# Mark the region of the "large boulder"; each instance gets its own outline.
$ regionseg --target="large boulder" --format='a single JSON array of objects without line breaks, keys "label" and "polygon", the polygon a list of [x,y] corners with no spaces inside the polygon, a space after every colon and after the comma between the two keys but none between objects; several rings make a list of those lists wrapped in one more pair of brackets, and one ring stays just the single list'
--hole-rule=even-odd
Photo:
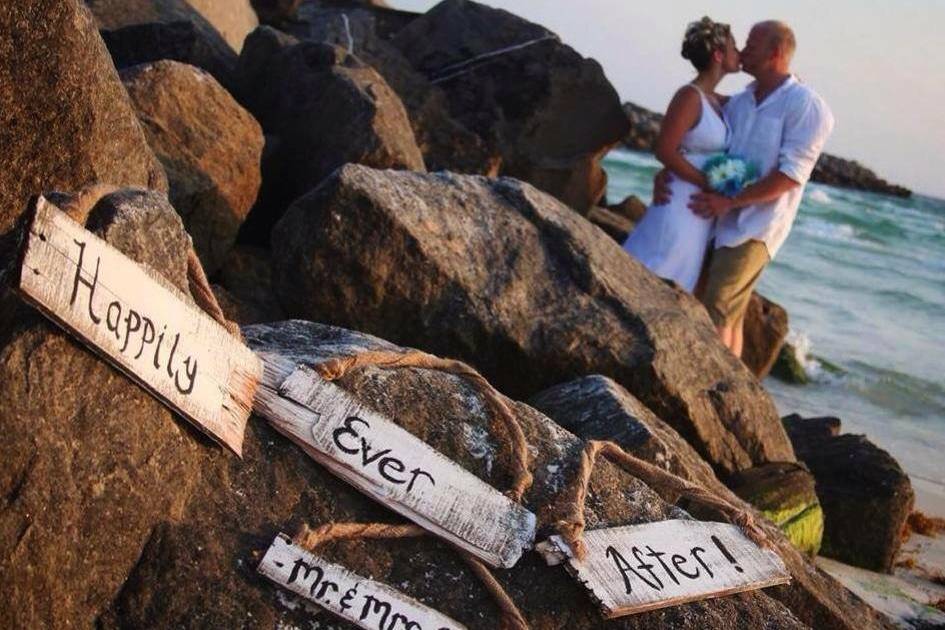
[{"label": "large boulder", "polygon": [[789,330],[788,315],[784,308],[757,293],[752,293],[744,323],[744,346],[741,360],[760,380],[767,376],[778,358]]},{"label": "large boulder", "polygon": [[[611,379],[596,374],[552,387],[534,396],[529,401],[534,407],[583,439],[612,440],[631,453],[702,487],[741,509],[752,510],[750,505],[726,487],[716,476],[710,467],[680,435],[636,398]],[[816,567],[807,556],[801,553],[778,526],[759,512],[755,512],[756,519],[783,560],[794,580],[789,584],[766,591],[785,604],[803,622],[813,628],[852,630],[887,627],[888,623],[871,608],[827,574]],[[678,497],[662,492],[664,500],[676,501]],[[705,518],[718,518],[712,514],[705,514]]]},{"label": "large boulder", "polygon": [[217,37],[212,36],[189,19],[167,22],[152,22],[130,25],[114,29],[102,29],[100,33],[118,70],[141,64],[164,60],[171,60],[202,68],[215,77],[219,83],[231,91],[235,89],[235,72],[238,56],[228,45]]},{"label": "large boulder", "polygon": [[629,126],[615,91],[596,61],[584,58],[546,29],[503,10],[464,0],[445,0],[401,29],[391,40],[411,63],[447,94],[452,115],[497,150],[502,160],[500,174],[518,177],[552,194],[583,214],[602,198],[607,178],[600,164],[601,157],[627,133]]},{"label": "large boulder", "polygon": [[341,324],[474,363],[509,395],[526,396],[553,384],[595,371],[613,377],[668,420],[720,470],[727,473],[769,461],[793,461],[794,456],[771,399],[754,377],[722,346],[702,306],[685,293],[666,286],[595,227],[549,195],[513,178],[491,179],[447,173],[423,174],[346,165],[294,205],[273,231],[273,286],[288,314]]},{"label": "large boulder", "polygon": [[334,170],[346,163],[366,164],[374,167],[424,170],[424,163],[402,103],[378,73],[342,48],[311,41],[299,41],[268,27],[260,27],[248,39],[240,61],[241,100],[261,123],[272,148],[267,148],[263,171],[264,182],[259,201],[243,232],[254,242],[268,244],[269,230],[293,200],[316,186]]},{"label": "large boulder", "polygon": [[[89,12],[78,0],[24,0],[6,4],[0,15],[0,144],[0,233],[8,232],[25,209],[31,196],[50,189],[75,190],[97,181],[118,185],[132,185],[166,190],[166,180],[162,167],[152,153]],[[13,253],[6,247],[0,257]]]},{"label": "large boulder", "polygon": [[232,315],[227,312],[227,317],[241,324],[261,323],[286,319],[272,290],[271,277],[271,256],[267,249],[244,245],[237,245],[227,257],[219,276],[219,281],[226,292],[232,307]]},{"label": "large boulder", "polygon": [[115,29],[131,25],[153,22],[171,22],[181,20],[191,21],[209,36],[226,43],[237,55],[241,50],[245,38],[258,24],[258,20],[249,0],[85,0],[102,28]]},{"label": "large boulder", "polygon": [[736,494],[753,505],[767,518],[782,529],[790,541],[801,551],[812,557],[817,554],[822,543],[824,524],[823,512],[816,493],[814,477],[801,463],[778,463],[761,465],[738,473],[729,480],[729,485]]},{"label": "large boulder", "polygon": [[448,170],[456,172],[492,175],[496,174],[501,160],[496,150],[490,151],[481,138],[450,115],[446,94],[411,65],[399,50],[383,38],[384,18],[390,11],[364,6],[323,6],[317,2],[307,2],[298,10],[298,17],[283,28],[298,38],[329,43],[345,48],[370,65],[379,73],[402,100],[426,166],[430,170]]},{"label": "large boulder", "polygon": [[[277,531],[291,532],[301,523],[394,521],[396,517],[340,481],[256,417],[247,432],[243,459],[212,457],[203,482],[186,507],[184,522],[156,526],[138,564],[102,620],[103,627],[306,627],[313,621],[335,627],[348,627],[311,610],[255,573],[256,565]],[[366,368],[342,378],[340,386],[491,485],[504,490],[508,481],[500,443],[489,434],[490,419],[479,393],[462,379],[435,370]],[[335,543],[318,548],[319,554],[417,597],[472,629],[499,628],[496,606],[453,549],[434,537],[409,540]],[[493,572],[534,628],[598,629],[603,622],[595,603],[562,567],[547,567],[537,553],[524,556],[513,569]],[[275,388],[300,363],[312,364],[334,355],[368,349],[392,349],[390,344],[363,334],[312,323],[295,321],[245,327],[246,340],[268,364],[263,388]],[[582,442],[525,404],[511,403],[527,437],[534,458],[535,486],[526,496],[526,505],[538,515],[540,536],[546,536],[561,513],[557,502],[574,473]],[[642,614],[607,623],[610,628],[660,628],[749,627],[792,628],[804,627],[784,607],[761,590]],[[595,469],[585,516],[594,527],[686,517],[637,480],[602,461]]]},{"label": "large boulder", "polygon": [[161,61],[132,67],[122,71],[121,77],[145,130],[149,143],[165,167],[169,181],[169,196],[193,239],[195,249],[207,273],[212,274],[220,268],[256,198],[261,183],[260,162],[263,149],[263,133],[257,121],[235,101],[213,77],[201,69],[173,61]]},{"label": "large boulder", "polygon": [[[139,386],[25,305],[19,306],[13,326],[4,329],[0,343],[0,429],[5,437],[0,444],[0,488],[4,501],[0,516],[0,626],[8,628],[41,627],[91,627],[137,562],[147,538],[156,524],[181,519],[188,498],[200,482],[203,452],[217,449]],[[163,273],[166,281],[188,295],[186,270],[189,239],[177,214],[161,194],[127,189],[102,198],[87,220],[90,228],[130,257]]]},{"label": "large boulder", "polygon": [[784,418],[785,426],[793,442],[799,459],[807,465],[815,477],[817,492],[825,515],[825,527],[821,553],[846,563],[875,571],[890,572],[902,542],[902,533],[914,503],[914,493],[908,476],[893,457],[861,435],[839,434],[839,424],[832,418],[820,418],[809,421],[795,415]]}]

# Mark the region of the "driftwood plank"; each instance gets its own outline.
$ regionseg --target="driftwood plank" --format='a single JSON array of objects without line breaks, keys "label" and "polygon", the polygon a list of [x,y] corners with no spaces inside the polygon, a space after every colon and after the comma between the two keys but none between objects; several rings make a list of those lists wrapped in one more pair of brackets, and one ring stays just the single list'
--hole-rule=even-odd
[{"label": "driftwood plank", "polygon": [[388,586],[362,577],[341,566],[330,563],[293,544],[285,534],[279,534],[268,549],[257,570],[277,584],[313,602],[334,614],[367,630],[464,630],[465,626]]},{"label": "driftwood plank", "polygon": [[688,520],[669,520],[639,525],[586,531],[584,538],[588,552],[584,560],[580,562],[573,558],[569,548],[560,537],[554,536],[537,547],[550,565],[566,561],[567,570],[589,590],[607,619],[679,604],[787,583],[790,577],[779,556],[773,551],[760,548],[744,536],[738,527],[729,524]]},{"label": "driftwood plank", "polygon": [[151,274],[156,273],[141,266],[69,218],[43,197],[38,197],[24,247],[18,290],[30,303],[214,439],[240,454],[244,430],[262,369],[259,359],[219,324]]},{"label": "driftwood plank", "polygon": [[512,567],[534,538],[535,516],[389,419],[361,404],[341,388],[321,378],[311,369],[301,366],[286,379],[277,391],[267,386],[265,377],[256,400],[256,411],[325,467],[363,492],[417,524],[474,555],[493,567]]}]

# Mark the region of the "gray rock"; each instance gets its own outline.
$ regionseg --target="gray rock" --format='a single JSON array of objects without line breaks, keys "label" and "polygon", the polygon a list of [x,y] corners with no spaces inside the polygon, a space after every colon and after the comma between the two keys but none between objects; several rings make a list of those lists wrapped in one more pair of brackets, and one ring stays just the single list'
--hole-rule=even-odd
[{"label": "gray rock", "polygon": [[825,520],[822,554],[852,565],[880,572],[891,572],[898,551],[902,543],[902,532],[914,504],[914,494],[909,477],[894,458],[862,435],[839,434],[839,428],[828,418],[810,421],[794,417],[785,418],[785,425],[800,458],[813,473]]},{"label": "gray rock", "polygon": [[[609,378],[594,375],[557,385],[536,395],[529,401],[534,407],[583,439],[610,439],[633,454],[703,487],[717,496],[742,509],[752,510],[751,506],[736,495],[720,482],[708,465],[682,437],[622,387]],[[788,585],[765,589],[767,593],[787,606],[799,620],[813,628],[845,630],[860,630],[891,627],[888,621],[801,554],[779,528],[760,513],[755,511],[755,517],[785,563],[794,580]],[[664,500],[674,501],[678,498],[663,492]],[[714,514],[703,514],[704,519],[718,519]]]},{"label": "gray rock", "polygon": [[102,28],[115,29],[136,24],[185,20],[191,21],[209,37],[224,43],[239,55],[244,39],[258,24],[258,19],[248,0],[85,0]]},{"label": "gray rock", "polygon": [[294,199],[312,189],[334,170],[346,163],[359,163],[381,168],[424,170],[424,163],[401,101],[377,72],[339,47],[310,41],[300,42],[269,27],[260,27],[248,39],[240,61],[241,100],[262,124],[265,134],[275,136],[273,150],[267,150],[263,171],[264,181],[259,200],[244,231],[256,243],[267,244],[270,228]]},{"label": "gray rock", "polygon": [[172,61],[162,61],[122,70],[121,77],[145,130],[149,143],[165,167],[170,185],[169,199],[182,217],[206,272],[211,275],[220,268],[256,198],[261,184],[260,162],[263,149],[263,133],[257,121],[233,99],[212,76],[198,68]]},{"label": "gray rock", "polygon": [[348,164],[295,204],[273,231],[274,289],[288,314],[342,324],[473,363],[509,395],[523,396],[583,374],[598,372],[613,377],[668,420],[720,471],[730,472],[768,461],[794,461],[793,453],[771,399],[754,377],[722,346],[702,306],[685,293],[667,287],[596,228],[549,195],[514,179],[376,170]]},{"label": "gray rock", "polygon": [[[0,15],[0,119],[0,232],[7,232],[26,209],[30,197],[49,189],[76,190],[97,181],[167,190],[163,169],[149,148],[106,49],[86,8],[77,0],[24,0],[6,4]],[[2,259],[12,253],[12,248],[3,248]]]},{"label": "gray rock", "polygon": [[454,172],[493,175],[497,172],[501,159],[497,151],[490,151],[481,138],[467,128],[450,114],[446,94],[412,66],[398,49],[380,36],[385,24],[383,19],[390,11],[364,6],[324,6],[315,2],[306,2],[299,10],[297,19],[287,26],[286,30],[301,39],[330,43],[347,49],[374,68],[400,97],[408,114],[417,143],[428,170],[449,170]]},{"label": "gray rock", "polygon": [[461,123],[484,139],[502,158],[500,174],[520,178],[555,196],[585,215],[602,197],[607,180],[599,159],[627,133],[629,126],[615,91],[596,61],[582,57],[548,30],[508,12],[465,0],[445,0],[401,29],[391,41],[412,64],[448,95],[451,114]]},{"label": "gray rock", "polygon": [[779,356],[789,329],[788,315],[785,309],[776,303],[755,292],[751,297],[744,321],[744,343],[742,359],[745,364],[760,380],[768,375]]},{"label": "gray rock", "polygon": [[100,33],[117,68],[122,69],[136,65],[164,60],[171,60],[202,68],[211,74],[222,85],[232,92],[235,88],[235,72],[238,56],[228,45],[217,37],[210,36],[189,19],[167,22],[152,22],[130,25],[111,30],[103,29]]}]

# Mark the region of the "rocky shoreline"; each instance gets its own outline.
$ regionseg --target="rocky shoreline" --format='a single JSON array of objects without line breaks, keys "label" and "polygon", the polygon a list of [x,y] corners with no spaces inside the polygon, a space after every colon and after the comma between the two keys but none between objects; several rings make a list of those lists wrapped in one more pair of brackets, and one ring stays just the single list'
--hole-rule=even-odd
[{"label": "rocky shoreline", "polygon": [[[911,197],[912,191],[902,186],[890,183],[878,176],[870,169],[855,161],[824,153],[819,159],[811,176],[812,181],[834,186],[890,195],[900,197]],[[651,152],[658,133],[662,115],[627,101],[622,105],[631,123],[631,130],[622,142],[624,146],[633,150]]]},{"label": "rocky shoreline", "polygon": [[[319,550],[327,559],[396,588],[474,629],[499,628],[509,611],[493,597],[495,584],[532,628],[890,628],[891,622],[813,563],[818,549],[875,570],[889,570],[912,499],[908,479],[888,454],[825,420],[781,419],[757,376],[771,368],[786,331],[786,312],[759,296],[753,301],[749,368],[725,350],[699,302],[648,272],[614,242],[641,210],[631,201],[600,209],[607,180],[600,159],[632,128],[598,63],[581,56],[540,25],[469,0],[446,0],[423,15],[345,1],[22,0],[0,18],[0,96],[9,125],[0,126],[5,151],[0,176],[0,430],[0,497],[0,624],[4,627],[353,627],[277,587],[256,570],[275,535],[337,522],[403,524],[403,518],[345,483],[274,429],[261,412],[249,418],[240,459],[225,451],[25,302],[17,290],[17,256],[31,198],[42,193],[77,222],[156,275],[184,301],[206,306],[205,285],[193,280],[206,272],[217,313],[266,364],[270,390],[296,367],[368,351],[404,352],[408,347],[465,361],[496,387],[522,435],[496,423],[496,403],[460,376],[428,367],[361,368],[336,381],[354,400],[393,421],[496,491],[506,492],[522,460],[535,480],[520,502],[537,517],[537,543],[562,530],[587,441],[605,439],[752,516],[792,577],[790,584],[676,605],[604,622],[599,606],[568,573],[529,551],[513,568],[493,570],[493,592],[449,544],[434,536],[391,541],[335,541]],[[718,520],[720,515],[603,460],[590,473],[583,514],[588,530],[677,519]],[[860,462],[855,472],[829,465],[848,456]],[[860,513],[872,514],[879,525],[864,528]]]}]

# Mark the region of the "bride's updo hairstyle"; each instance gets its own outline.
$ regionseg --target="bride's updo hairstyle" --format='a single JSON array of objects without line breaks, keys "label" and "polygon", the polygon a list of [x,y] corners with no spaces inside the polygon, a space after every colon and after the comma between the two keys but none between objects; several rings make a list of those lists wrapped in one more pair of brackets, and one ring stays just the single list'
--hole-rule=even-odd
[{"label": "bride's updo hairstyle", "polygon": [[697,71],[701,72],[707,68],[715,51],[724,51],[731,33],[730,25],[715,22],[708,17],[704,17],[700,20],[689,24],[685,34],[681,53],[682,57],[690,61]]}]

